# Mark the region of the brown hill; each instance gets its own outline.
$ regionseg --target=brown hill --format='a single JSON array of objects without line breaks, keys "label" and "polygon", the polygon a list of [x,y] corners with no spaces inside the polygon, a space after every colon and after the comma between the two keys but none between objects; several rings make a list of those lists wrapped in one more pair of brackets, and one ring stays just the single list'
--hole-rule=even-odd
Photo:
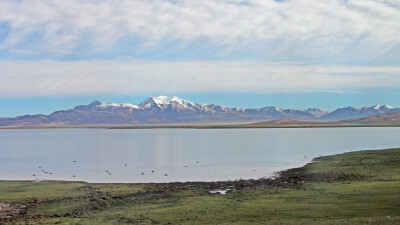
[{"label": "brown hill", "polygon": [[384,114],[366,117],[354,119],[344,120],[329,122],[319,122],[305,121],[301,121],[286,119],[282,119],[262,122],[254,123],[247,125],[250,127],[296,127],[301,126],[316,127],[323,126],[321,127],[328,126],[342,126],[365,125],[400,125],[400,113],[391,113],[389,114]]},{"label": "brown hill", "polygon": [[362,118],[354,119],[339,121],[337,122],[344,123],[351,123],[370,124],[400,124],[400,113],[393,113],[389,114],[384,114],[367,117]]},{"label": "brown hill", "polygon": [[255,126],[253,127],[262,126],[281,126],[292,125],[296,125],[319,124],[323,124],[323,123],[307,121],[301,121],[286,119],[278,119],[280,120],[276,120],[261,122],[249,124],[249,126]]}]

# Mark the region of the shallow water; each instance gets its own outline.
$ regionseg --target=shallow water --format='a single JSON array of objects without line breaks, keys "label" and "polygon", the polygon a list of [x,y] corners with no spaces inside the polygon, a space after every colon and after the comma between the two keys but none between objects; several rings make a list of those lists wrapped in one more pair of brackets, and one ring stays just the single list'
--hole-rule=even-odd
[{"label": "shallow water", "polygon": [[386,128],[285,128],[263,129],[104,129],[36,129],[14,130],[0,130],[0,180],[29,180],[42,179],[99,182],[160,182],[183,181],[207,181],[245,179],[272,176],[275,172],[288,168],[301,166],[310,161],[313,157],[359,150],[400,147],[400,128],[394,127]]}]

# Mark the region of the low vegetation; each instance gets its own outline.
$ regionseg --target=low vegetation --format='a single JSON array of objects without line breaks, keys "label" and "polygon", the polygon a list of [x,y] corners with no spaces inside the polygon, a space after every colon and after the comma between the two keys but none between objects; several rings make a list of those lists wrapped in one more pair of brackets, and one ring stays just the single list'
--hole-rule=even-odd
[{"label": "low vegetation", "polygon": [[[247,180],[231,182],[151,184],[94,184],[70,182],[34,182],[6,181],[0,182],[0,202],[9,206],[9,214],[3,215],[0,223],[17,224],[144,224],[400,224],[400,148],[376,151],[361,151],[316,158],[314,162],[303,167],[282,172],[278,179]],[[230,189],[226,195],[211,194],[209,190]]]}]

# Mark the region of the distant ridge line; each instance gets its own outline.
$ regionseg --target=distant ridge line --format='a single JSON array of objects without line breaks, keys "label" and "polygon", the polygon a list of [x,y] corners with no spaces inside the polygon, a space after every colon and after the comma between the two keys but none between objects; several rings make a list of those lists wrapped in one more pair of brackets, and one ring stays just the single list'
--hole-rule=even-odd
[{"label": "distant ridge line", "polygon": [[283,119],[287,120],[317,122],[325,122],[359,118],[384,114],[400,112],[400,109],[387,105],[378,105],[367,107],[350,107],[340,108],[333,111],[329,112],[321,108],[310,108],[306,110],[286,109],[270,106],[259,108],[232,108],[224,106],[212,104],[203,104],[195,103],[173,96],[152,96],[147,98],[137,106],[129,103],[105,103],[98,101],[94,101],[87,105],[81,105],[77,106],[72,109],[56,111],[48,115],[27,115],[10,118],[0,118],[0,126],[64,126],[87,125],[114,125],[173,124],[196,124],[219,123],[255,122],[279,120]]}]

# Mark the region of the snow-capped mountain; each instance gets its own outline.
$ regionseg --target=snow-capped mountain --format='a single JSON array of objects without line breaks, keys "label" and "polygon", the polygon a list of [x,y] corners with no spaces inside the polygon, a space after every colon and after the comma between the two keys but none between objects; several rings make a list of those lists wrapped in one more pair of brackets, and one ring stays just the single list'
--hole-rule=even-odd
[{"label": "snow-capped mountain", "polygon": [[95,107],[102,108],[125,108],[138,109],[139,107],[135,105],[127,103],[102,103],[99,105]]},{"label": "snow-capped mountain", "polygon": [[152,96],[143,101],[143,102],[139,104],[140,107],[145,108],[150,108],[155,107],[160,108],[164,108],[174,102],[175,102],[180,105],[182,105],[188,107],[189,107],[195,104],[190,102],[179,98],[175,96],[160,96],[156,97]]},{"label": "snow-capped mountain", "polygon": [[75,107],[74,109],[77,110],[97,111],[111,111],[115,110],[134,111],[140,108],[139,107],[135,105],[127,103],[105,103],[97,101],[95,101],[87,105],[83,105]]},{"label": "snow-capped mountain", "polygon": [[328,113],[330,112],[326,110],[321,108],[310,108],[304,111],[308,113],[309,113],[319,118]]},{"label": "snow-capped mountain", "polygon": [[395,108],[391,106],[387,105],[374,105],[376,106],[364,107],[353,107],[349,106],[344,108],[341,108],[337,109],[330,113],[326,114],[321,117],[321,119],[326,120],[332,120],[330,121],[349,119],[365,117],[383,114],[391,113],[400,112],[400,108]]},{"label": "snow-capped mountain", "polygon": [[175,96],[163,96],[153,97],[153,96],[148,98],[141,103],[139,104],[139,108],[146,110],[150,112],[170,112],[175,113],[179,112],[183,113],[198,112],[211,112],[205,106],[205,105],[193,103],[189,101],[181,99]]},{"label": "snow-capped mountain", "polygon": [[104,103],[99,101],[95,101],[87,105],[83,105],[67,110],[57,111],[49,115],[28,115],[12,118],[0,118],[0,126],[12,126],[73,125],[114,124],[168,124],[191,123],[216,123],[239,122],[252,122],[285,119],[308,121],[327,120],[339,120],[395,112],[400,112],[400,110],[387,105],[378,105],[370,107],[364,107],[358,108],[348,107],[336,110],[330,113],[323,109],[319,108],[312,108],[305,110],[284,109],[271,106],[260,108],[232,108],[224,106],[212,104],[203,104],[195,103],[173,96],[160,96],[156,97],[150,97],[146,99],[138,105],[134,105],[129,103]]}]

